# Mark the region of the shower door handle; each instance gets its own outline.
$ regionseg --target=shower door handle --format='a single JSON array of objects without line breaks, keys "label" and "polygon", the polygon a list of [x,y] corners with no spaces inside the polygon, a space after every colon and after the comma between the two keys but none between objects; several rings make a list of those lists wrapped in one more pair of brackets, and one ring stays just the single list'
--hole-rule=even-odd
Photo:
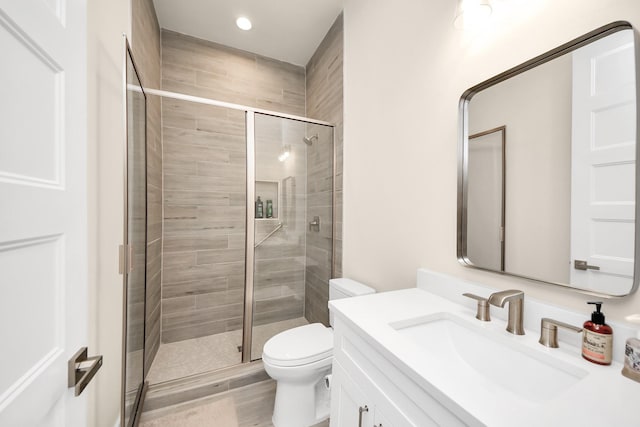
[{"label": "shower door handle", "polygon": [[129,274],[133,271],[134,255],[133,245],[119,245],[119,274],[124,274],[126,269],[126,273]]}]

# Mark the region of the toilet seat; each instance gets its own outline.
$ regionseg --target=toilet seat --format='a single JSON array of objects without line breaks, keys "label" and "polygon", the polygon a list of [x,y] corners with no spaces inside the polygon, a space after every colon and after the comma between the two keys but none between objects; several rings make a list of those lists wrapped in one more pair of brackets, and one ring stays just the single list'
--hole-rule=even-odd
[{"label": "toilet seat", "polygon": [[319,323],[315,323],[298,327],[279,333],[268,340],[263,347],[263,353],[262,357],[264,362],[277,366],[287,367],[304,365],[318,361],[332,356],[333,350],[333,330]]}]

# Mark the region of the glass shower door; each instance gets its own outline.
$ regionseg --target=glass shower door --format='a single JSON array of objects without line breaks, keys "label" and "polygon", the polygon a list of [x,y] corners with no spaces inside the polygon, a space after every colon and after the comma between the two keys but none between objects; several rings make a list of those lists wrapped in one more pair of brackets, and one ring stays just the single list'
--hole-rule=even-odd
[{"label": "glass shower door", "polygon": [[253,209],[255,228],[253,288],[253,311],[251,339],[251,361],[261,358],[264,343],[272,336],[284,330],[310,323],[305,313],[317,304],[326,305],[326,299],[321,303],[322,297],[315,289],[319,283],[328,286],[331,269],[333,241],[333,127],[261,114],[255,114],[255,199]]},{"label": "glass shower door", "polygon": [[124,275],[125,285],[125,302],[124,383],[123,426],[134,425],[143,389],[144,375],[145,306],[146,294],[146,232],[147,228],[146,167],[146,98],[139,80],[129,51],[127,51],[127,140],[126,221],[125,262],[126,270]]}]

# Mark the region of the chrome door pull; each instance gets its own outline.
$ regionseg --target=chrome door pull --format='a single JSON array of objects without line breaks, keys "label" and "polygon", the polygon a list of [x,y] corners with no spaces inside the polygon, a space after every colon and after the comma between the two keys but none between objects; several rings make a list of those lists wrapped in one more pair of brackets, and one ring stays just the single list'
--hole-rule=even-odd
[{"label": "chrome door pull", "polygon": [[586,260],[574,260],[574,268],[578,270],[585,270],[589,269],[594,270],[600,270],[600,266],[588,265]]},{"label": "chrome door pull", "polygon": [[82,347],[68,362],[68,388],[75,387],[75,396],[79,396],[93,378],[102,365],[103,357],[100,355],[92,357],[88,357],[88,351],[87,347]]},{"label": "chrome door pull", "polygon": [[358,427],[362,427],[362,423],[363,415],[364,412],[368,412],[369,410],[367,405],[363,406],[365,407],[359,407],[359,420]]}]

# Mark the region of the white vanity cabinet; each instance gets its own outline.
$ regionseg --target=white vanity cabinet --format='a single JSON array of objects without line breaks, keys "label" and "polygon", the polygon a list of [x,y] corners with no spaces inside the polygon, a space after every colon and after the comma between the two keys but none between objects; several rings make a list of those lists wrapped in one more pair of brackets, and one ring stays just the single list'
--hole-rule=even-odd
[{"label": "white vanity cabinet", "polygon": [[[334,393],[332,397],[332,405],[331,426],[373,426],[378,427],[407,426],[414,425],[400,412],[394,408],[392,417],[394,421],[393,424],[385,414],[385,409],[391,402],[384,400],[377,399],[375,390],[371,388],[373,384],[368,381],[358,383],[350,377],[339,363],[334,363],[333,368]],[[367,391],[363,391],[359,385],[364,387]]]},{"label": "white vanity cabinet", "polygon": [[[331,404],[330,427],[399,427],[412,426],[419,427],[442,426],[463,426],[467,425],[425,391],[395,366],[380,352],[359,335],[357,331],[337,316],[334,322],[334,356],[331,392]],[[360,410],[363,415],[360,422]]]},{"label": "white vanity cabinet", "polygon": [[[481,322],[475,317],[477,305],[462,294],[491,295],[497,290],[422,269],[418,275],[418,288],[393,291],[331,301],[329,305],[334,321],[334,364],[331,391],[331,427],[358,427],[359,407],[368,406],[360,427],[444,426],[449,427],[463,426],[522,427],[590,425],[621,426],[638,425],[637,413],[628,409],[636,407],[640,384],[621,375],[625,340],[638,334],[637,328],[624,323],[609,322],[615,333],[614,362],[608,366],[595,365],[583,359],[580,353],[581,336],[566,334],[561,337],[560,348],[549,348],[539,344],[541,318],[548,317],[579,326],[585,315],[527,298],[524,321],[525,335],[513,335],[506,330],[508,310],[493,309],[491,322]],[[577,407],[598,409],[594,411],[576,411]],[[616,399],[601,399],[606,395]]]}]

